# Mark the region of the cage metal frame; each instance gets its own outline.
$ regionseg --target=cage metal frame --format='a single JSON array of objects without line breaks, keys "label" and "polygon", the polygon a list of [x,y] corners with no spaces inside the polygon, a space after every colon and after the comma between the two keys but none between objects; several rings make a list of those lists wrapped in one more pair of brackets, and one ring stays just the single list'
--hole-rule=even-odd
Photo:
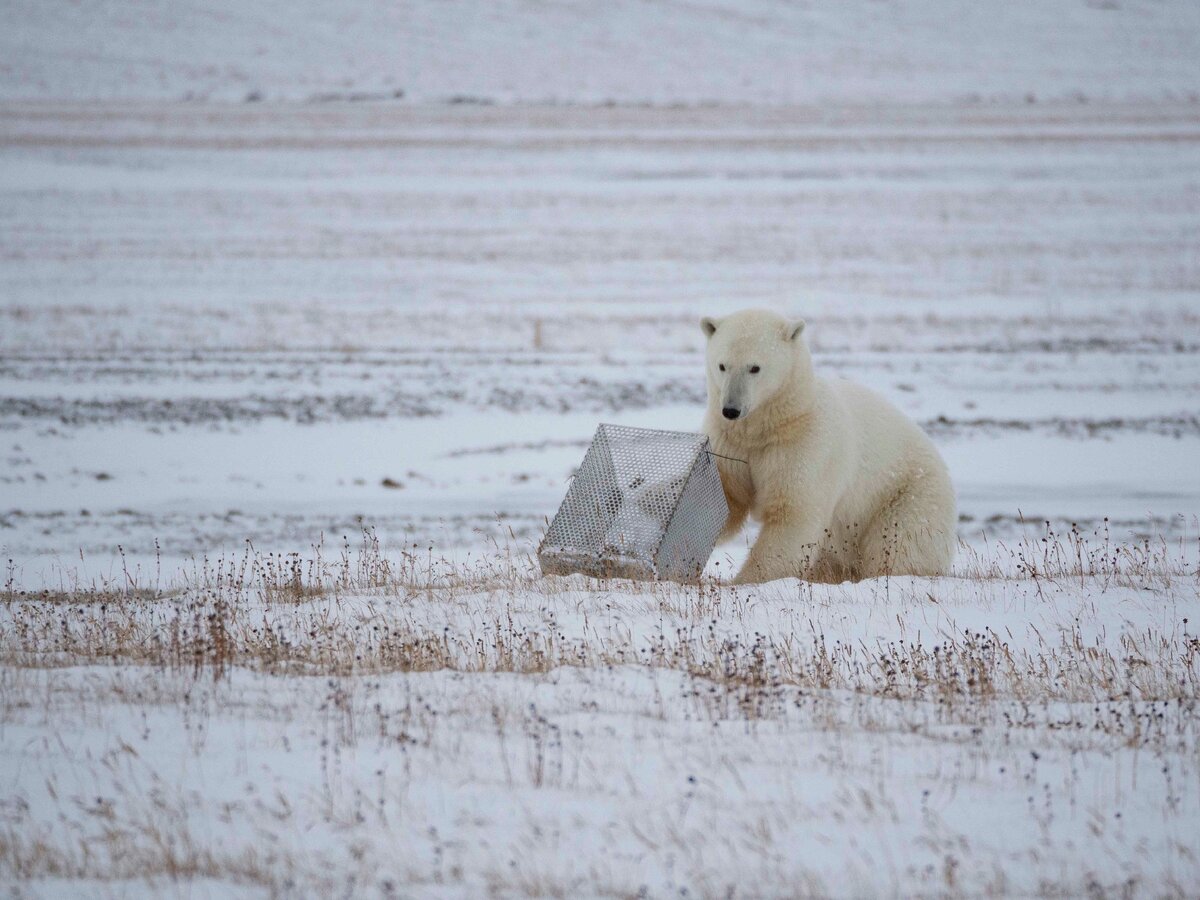
[{"label": "cage metal frame", "polygon": [[728,518],[728,506],[707,436],[700,434],[601,423],[536,553],[544,574],[568,574],[576,572],[600,578],[621,577],[645,580],[697,581]]}]

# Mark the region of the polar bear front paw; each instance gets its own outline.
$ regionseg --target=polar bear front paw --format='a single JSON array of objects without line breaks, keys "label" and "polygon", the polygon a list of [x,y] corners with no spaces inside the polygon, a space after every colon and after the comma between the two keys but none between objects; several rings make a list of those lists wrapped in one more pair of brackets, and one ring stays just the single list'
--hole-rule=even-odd
[{"label": "polar bear front paw", "polygon": [[732,581],[735,585],[758,584],[786,577],[798,575],[798,572],[779,571],[776,567],[772,567],[751,561],[748,561],[741,569]]}]

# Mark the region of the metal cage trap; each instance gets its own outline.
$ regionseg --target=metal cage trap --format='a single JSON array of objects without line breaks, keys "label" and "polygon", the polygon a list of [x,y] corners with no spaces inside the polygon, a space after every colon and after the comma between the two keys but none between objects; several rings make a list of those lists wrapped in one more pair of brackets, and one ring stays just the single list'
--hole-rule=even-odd
[{"label": "metal cage trap", "polygon": [[692,581],[698,578],[727,519],[728,509],[718,472],[705,435],[601,424],[537,552],[543,574],[567,574],[575,572],[593,576]]}]

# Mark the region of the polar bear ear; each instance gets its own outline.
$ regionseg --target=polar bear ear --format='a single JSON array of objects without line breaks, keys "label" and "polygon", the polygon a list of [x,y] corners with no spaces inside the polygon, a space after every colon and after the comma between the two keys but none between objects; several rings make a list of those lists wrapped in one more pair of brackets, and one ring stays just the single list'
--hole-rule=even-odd
[{"label": "polar bear ear", "polygon": [[787,331],[788,340],[794,340],[802,334],[806,326],[806,322],[802,319],[797,319],[788,324]]},{"label": "polar bear ear", "polygon": [[700,325],[706,337],[710,337],[714,334],[719,321],[711,317],[704,317],[700,319]]}]

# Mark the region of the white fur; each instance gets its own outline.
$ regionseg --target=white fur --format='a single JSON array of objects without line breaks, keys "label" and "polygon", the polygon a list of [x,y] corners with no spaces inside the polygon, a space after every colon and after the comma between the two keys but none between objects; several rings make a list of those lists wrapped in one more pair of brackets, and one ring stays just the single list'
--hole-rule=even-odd
[{"label": "white fur", "polygon": [[[929,438],[904,414],[872,391],[849,381],[817,378],[803,334],[803,321],[789,322],[766,311],[747,310],[719,320],[705,318],[700,322],[708,338],[707,357],[708,404],[703,428],[717,454],[747,460],[747,464],[716,457],[731,514],[722,537],[734,536],[751,514],[763,527],[736,581],[753,583],[794,575],[815,581],[837,581],[891,575],[936,575],[948,572],[956,546],[956,502],[947,467]],[[740,410],[739,417],[731,421],[722,415],[723,407]]]}]

